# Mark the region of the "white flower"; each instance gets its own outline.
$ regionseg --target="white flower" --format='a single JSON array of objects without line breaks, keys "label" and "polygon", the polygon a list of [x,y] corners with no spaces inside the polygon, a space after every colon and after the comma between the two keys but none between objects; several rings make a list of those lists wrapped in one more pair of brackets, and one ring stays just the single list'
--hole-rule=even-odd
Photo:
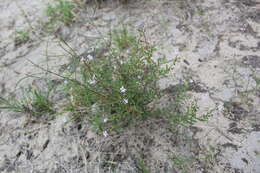
[{"label": "white flower", "polygon": [[66,80],[65,79],[64,84],[68,84],[68,81]]},{"label": "white flower", "polygon": [[104,118],[103,122],[106,123],[108,120],[108,118]]},{"label": "white flower", "polygon": [[125,93],[126,91],[126,90],[123,85],[120,89],[120,90],[121,93]]},{"label": "white flower", "polygon": [[96,84],[96,80],[88,80],[88,83],[92,84]]},{"label": "white flower", "polygon": [[109,136],[108,132],[107,131],[103,131],[103,136],[105,137]]},{"label": "white flower", "polygon": [[123,101],[126,105],[128,103],[128,99],[123,99]]},{"label": "white flower", "polygon": [[179,50],[175,50],[175,55],[179,55],[180,54]]},{"label": "white flower", "polygon": [[224,109],[224,108],[223,104],[221,104],[217,106],[217,108],[219,111],[223,111]]},{"label": "white flower", "polygon": [[87,59],[92,60],[93,58],[93,56],[89,54],[87,57]]}]

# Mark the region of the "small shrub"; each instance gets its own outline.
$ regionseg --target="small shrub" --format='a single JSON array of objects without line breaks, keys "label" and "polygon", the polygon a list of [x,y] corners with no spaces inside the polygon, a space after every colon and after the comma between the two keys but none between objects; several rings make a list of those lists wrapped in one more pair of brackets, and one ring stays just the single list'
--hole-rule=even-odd
[{"label": "small shrub", "polygon": [[46,12],[48,17],[49,17],[51,23],[59,21],[64,23],[64,24],[68,25],[72,23],[75,17],[73,11],[75,7],[75,6],[72,2],[65,0],[58,0],[58,2],[54,4],[50,4],[50,2],[47,6]]},{"label": "small shrub", "polygon": [[95,129],[105,131],[110,131],[118,129],[127,125],[132,122],[138,121],[151,114],[151,110],[146,106],[152,101],[159,98],[162,94],[157,85],[157,81],[162,77],[166,77],[173,65],[167,65],[168,63],[164,57],[153,60],[153,55],[155,48],[132,35],[125,29],[115,31],[113,35],[113,45],[104,57],[94,58],[90,54],[86,59],[82,58],[76,70],[77,76],[77,80],[70,80],[66,82],[66,88],[70,96],[70,104],[68,108],[73,114],[75,118],[86,118],[92,125]]},{"label": "small shrub", "polygon": [[[174,112],[170,109],[150,109],[149,104],[155,100],[159,99],[163,93],[159,88],[157,83],[161,78],[166,77],[173,67],[175,61],[167,61],[165,57],[160,57],[155,60],[153,56],[155,47],[147,43],[145,37],[132,34],[125,28],[122,29],[114,31],[112,35],[112,44],[105,55],[101,57],[94,57],[90,54],[85,57],[75,57],[70,69],[74,69],[67,72],[68,75],[65,84],[65,88],[68,94],[70,102],[66,109],[72,112],[73,118],[81,121],[85,119],[89,121],[93,128],[99,131],[103,131],[103,136],[108,136],[109,132],[121,129],[126,126],[144,119],[148,116],[152,116],[160,110],[162,114],[168,113],[167,117],[172,121],[178,124],[183,123],[187,123],[191,124],[197,120],[196,115],[197,107],[194,105],[186,107],[184,115],[179,109],[185,104],[177,100],[178,105],[175,104]],[[183,98],[179,95],[177,99],[181,100]]]}]

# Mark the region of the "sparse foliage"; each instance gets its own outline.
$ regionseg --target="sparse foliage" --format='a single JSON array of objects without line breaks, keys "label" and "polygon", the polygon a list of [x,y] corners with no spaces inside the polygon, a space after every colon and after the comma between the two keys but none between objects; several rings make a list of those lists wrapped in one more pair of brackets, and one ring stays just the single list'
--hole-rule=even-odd
[{"label": "sparse foliage", "polygon": [[21,30],[19,30],[15,32],[15,38],[14,42],[15,40],[15,45],[18,46],[22,44],[27,42],[30,38],[30,36],[29,32]]},{"label": "sparse foliage", "polygon": [[49,18],[51,23],[59,21],[64,23],[64,24],[68,25],[72,23],[75,17],[73,10],[74,10],[75,6],[71,1],[65,0],[58,0],[56,3],[52,4],[49,3],[46,10],[47,15]]},{"label": "sparse foliage", "polygon": [[15,112],[19,112],[27,114],[31,116],[39,116],[45,113],[48,113],[53,112],[52,104],[53,104],[50,100],[50,90],[45,90],[35,86],[27,88],[23,92],[23,96],[19,98],[4,98],[0,97],[0,109],[6,109],[11,110]]}]

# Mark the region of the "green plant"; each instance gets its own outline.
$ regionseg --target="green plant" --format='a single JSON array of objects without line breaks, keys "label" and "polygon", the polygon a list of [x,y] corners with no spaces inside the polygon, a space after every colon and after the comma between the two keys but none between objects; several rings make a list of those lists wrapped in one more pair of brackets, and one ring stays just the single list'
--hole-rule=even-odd
[{"label": "green plant", "polygon": [[16,112],[20,112],[27,113],[28,111],[28,110],[23,101],[18,101],[14,98],[9,98],[7,99],[0,97],[0,109],[6,109],[11,110]]},{"label": "green plant", "polygon": [[38,116],[47,113],[53,112],[52,103],[50,100],[50,91],[52,90],[45,90],[41,89],[36,86],[23,90],[23,96],[20,98],[4,98],[0,97],[0,109],[7,109],[12,111],[25,113],[29,115],[30,116]]},{"label": "green plant", "polygon": [[179,169],[178,171],[182,173],[185,173],[194,172],[194,168],[198,165],[200,165],[204,170],[204,172],[206,172],[211,169],[212,165],[214,165],[216,159],[216,155],[217,153],[215,148],[211,146],[208,147],[210,148],[204,148],[203,150],[199,150],[199,152],[195,155],[187,156],[183,154],[173,154],[172,160],[175,168]]},{"label": "green plant", "polygon": [[206,170],[210,169],[213,164],[214,166],[214,164],[216,160],[217,151],[216,148],[212,147],[214,146],[209,145],[207,149],[206,147],[205,149],[200,151],[199,156],[198,154],[197,158],[201,163],[204,169]]},{"label": "green plant", "polygon": [[174,164],[174,167],[178,169],[180,169],[178,170],[182,173],[187,173],[192,172],[192,168],[196,160],[195,158],[186,156],[180,154],[176,155],[178,154],[174,154],[172,159]]},{"label": "green plant", "polygon": [[162,93],[157,85],[157,81],[162,77],[166,77],[172,67],[173,62],[168,62],[163,56],[153,61],[153,54],[155,48],[136,36],[130,33],[125,27],[124,29],[115,31],[112,36],[112,44],[106,55],[95,59],[91,54],[86,58],[82,58],[81,62],[78,61],[78,65],[73,66],[77,68],[72,72],[77,74],[70,74],[69,77],[76,76],[74,79],[67,80],[65,88],[66,88],[70,96],[70,103],[67,109],[71,111],[76,119],[79,118],[86,118],[95,129],[107,132],[119,129],[127,125],[142,119],[151,114],[153,110],[151,110],[146,106],[155,99],[158,99]]},{"label": "green plant", "polygon": [[187,92],[190,86],[186,83],[182,84],[177,85],[174,91],[173,98],[173,103],[169,104],[167,107],[163,108],[159,111],[163,114],[169,119],[172,126],[174,128],[178,125],[184,125],[184,126],[193,124],[197,121],[206,121],[210,115],[212,111],[208,111],[208,112],[199,117],[197,116],[197,112],[199,108],[196,101],[191,99]]},{"label": "green plant", "polygon": [[256,73],[254,77],[253,75],[253,79],[255,80],[255,86],[253,90],[254,92],[254,94],[256,94],[260,95],[260,76],[258,75],[257,77]]},{"label": "green plant", "polygon": [[51,23],[54,22],[59,21],[65,23],[67,25],[71,24],[73,21],[75,17],[73,10],[75,9],[75,5],[71,1],[65,0],[58,0],[57,3],[53,4],[48,3],[46,11],[47,15],[49,18]]},{"label": "green plant", "polygon": [[204,16],[205,14],[205,10],[200,7],[197,7],[197,12],[199,16]]},{"label": "green plant", "polygon": [[16,31],[15,34],[15,45],[17,46],[21,44],[26,43],[30,38],[29,32],[25,31],[20,30],[22,31]]},{"label": "green plant", "polygon": [[128,48],[134,46],[136,44],[137,38],[133,35],[129,33],[128,29],[124,26],[121,30],[117,30],[113,31],[113,38],[112,38],[117,49],[119,49],[116,51],[123,51]]},{"label": "green plant", "polygon": [[150,171],[145,165],[145,163],[143,159],[138,159],[137,164],[138,170],[139,168],[139,173],[150,173]]},{"label": "green plant", "polygon": [[153,55],[156,49],[147,42],[144,34],[137,35],[131,34],[125,26],[120,30],[115,30],[112,34],[112,39],[111,44],[104,56],[96,57],[90,54],[84,57],[75,56],[69,70],[66,73],[64,88],[67,92],[69,103],[65,109],[72,112],[73,118],[81,121],[85,119],[89,122],[94,129],[99,131],[103,131],[103,135],[106,136],[112,131],[122,129],[128,125],[139,121],[149,116],[159,113],[162,115],[166,114],[167,118],[177,124],[191,124],[198,120],[205,120],[206,116],[199,118],[195,117],[198,108],[196,104],[188,105],[184,101],[184,94],[186,90],[178,91],[175,98],[176,102],[172,106],[175,108],[169,107],[165,109],[159,108],[152,108],[148,105],[155,100],[158,100],[163,95],[163,91],[160,90],[157,83],[161,78],[166,77],[173,67],[175,61],[167,61],[164,56],[155,59]]}]

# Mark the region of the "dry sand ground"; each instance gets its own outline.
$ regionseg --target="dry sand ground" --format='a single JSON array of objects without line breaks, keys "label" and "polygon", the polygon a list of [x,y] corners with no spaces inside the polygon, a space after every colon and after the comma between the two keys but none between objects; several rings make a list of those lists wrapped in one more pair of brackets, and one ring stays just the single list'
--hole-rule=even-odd
[{"label": "dry sand ground", "polygon": [[[210,110],[214,110],[208,122],[200,122],[189,128],[180,128],[178,132],[172,133],[162,120],[149,120],[135,127],[129,128],[126,133],[119,136],[110,136],[106,138],[97,135],[84,126],[80,128],[72,123],[64,125],[68,118],[67,114],[59,115],[51,121],[35,123],[24,127],[25,115],[8,111],[0,111],[0,172],[38,173],[115,172],[140,172],[140,159],[144,161],[145,166],[155,173],[189,172],[236,173],[260,173],[260,92],[255,80],[260,79],[260,0],[199,0],[195,1],[185,0],[150,0],[148,1],[130,1],[128,5],[123,6],[114,1],[105,3],[94,13],[93,6],[89,5],[79,11],[76,23],[69,27],[65,26],[56,31],[56,35],[66,39],[75,50],[80,54],[92,47],[98,42],[101,33],[105,35],[111,28],[116,28],[121,23],[126,23],[139,29],[144,29],[150,42],[157,45],[158,52],[165,54],[167,58],[171,59],[178,55],[179,60],[170,78],[161,81],[162,88],[174,85],[181,79],[188,79],[190,83],[190,94],[197,99],[200,108],[199,113],[204,113]],[[45,33],[40,23],[46,21],[46,15],[44,11],[47,2],[38,0],[0,0],[0,92],[3,97],[14,91],[16,84],[22,77],[43,72],[27,60],[46,66],[46,54],[50,57],[48,61],[51,67],[58,67],[67,62],[66,53],[59,45],[56,38],[49,34]],[[30,33],[30,40],[20,45],[15,45],[14,32],[18,29],[27,29]],[[34,79],[24,81],[19,85],[26,85]],[[57,103],[63,98],[55,97]],[[114,171],[110,168],[114,166]]]}]

